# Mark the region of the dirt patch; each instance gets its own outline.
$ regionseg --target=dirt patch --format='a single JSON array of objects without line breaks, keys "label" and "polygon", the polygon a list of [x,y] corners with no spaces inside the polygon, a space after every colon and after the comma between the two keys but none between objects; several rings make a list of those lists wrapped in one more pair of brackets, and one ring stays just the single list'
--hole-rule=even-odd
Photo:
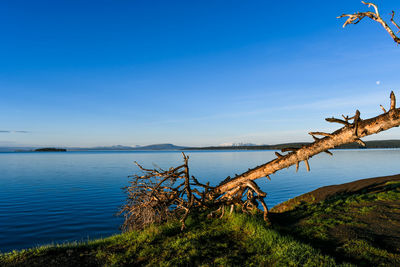
[{"label": "dirt patch", "polygon": [[320,202],[329,198],[335,196],[342,194],[366,193],[368,192],[381,190],[384,185],[388,182],[393,181],[400,181],[400,174],[396,175],[373,178],[363,179],[352,182],[342,184],[338,185],[334,185],[322,187],[308,193],[299,196],[284,202],[275,206],[271,210],[271,212],[278,213],[285,212],[291,210],[304,203],[315,203]]}]

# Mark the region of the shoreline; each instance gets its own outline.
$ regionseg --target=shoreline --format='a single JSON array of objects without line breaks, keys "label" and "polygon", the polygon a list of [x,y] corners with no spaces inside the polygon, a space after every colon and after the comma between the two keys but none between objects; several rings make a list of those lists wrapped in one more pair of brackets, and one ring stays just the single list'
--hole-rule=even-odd
[{"label": "shoreline", "polygon": [[[178,221],[172,221],[157,225],[152,225],[142,230],[118,234],[104,238],[72,243],[54,244],[5,253],[0,253],[0,266],[43,266],[49,264],[61,266],[122,266],[165,265],[172,266],[181,265],[228,266],[240,263],[247,265],[300,266],[304,265],[349,266],[357,265],[376,266],[397,266],[400,262],[400,232],[398,228],[400,221],[400,174],[389,176],[363,179],[347,183],[322,187],[279,204],[270,211],[272,225],[265,223],[261,214],[245,214],[239,211],[231,213],[227,210],[224,216],[208,219],[205,213],[195,212],[190,215],[186,230],[182,232]],[[287,208],[281,208],[285,203]]]}]

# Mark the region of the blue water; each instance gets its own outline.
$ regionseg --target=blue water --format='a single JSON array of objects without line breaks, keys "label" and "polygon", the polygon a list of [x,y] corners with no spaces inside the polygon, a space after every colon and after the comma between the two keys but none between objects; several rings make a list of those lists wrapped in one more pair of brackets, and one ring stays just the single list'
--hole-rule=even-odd
[{"label": "blue water", "polygon": [[[115,216],[125,197],[121,188],[127,185],[129,180],[127,176],[139,171],[133,162],[137,161],[146,167],[152,168],[155,164],[160,167],[166,168],[180,164],[182,160],[180,152],[121,152],[77,152],[55,153],[0,153],[0,251],[5,252],[15,249],[27,248],[38,245],[74,241],[83,241],[100,237],[104,237],[120,232],[119,228],[123,219]],[[338,184],[364,178],[400,174],[400,150],[387,150],[336,150],[333,157],[326,154],[317,155],[310,160],[311,172],[306,172],[304,165],[300,164],[300,171],[296,173],[294,167],[280,171],[271,177],[272,181],[264,179],[257,180],[259,184],[267,194],[267,205],[271,207],[290,198],[325,185]],[[250,168],[275,158],[273,151],[188,151],[191,174],[204,182],[209,181],[214,185],[226,177],[243,172]]]}]

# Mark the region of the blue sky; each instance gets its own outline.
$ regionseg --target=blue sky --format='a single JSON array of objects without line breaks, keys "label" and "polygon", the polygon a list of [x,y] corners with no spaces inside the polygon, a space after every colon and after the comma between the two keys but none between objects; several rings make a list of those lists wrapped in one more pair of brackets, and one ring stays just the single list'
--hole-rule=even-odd
[{"label": "blue sky", "polygon": [[[142,145],[156,143],[173,143],[179,145],[216,145],[228,142],[245,142],[268,144],[297,141],[312,141],[306,133],[312,130],[332,131],[335,127],[325,122],[323,118],[353,113],[359,108],[363,118],[380,114],[379,104],[388,105],[389,94],[392,89],[400,96],[400,48],[376,22],[366,20],[342,29],[343,20],[335,19],[340,14],[369,10],[357,0],[319,1],[214,1],[25,1],[0,1],[0,145],[77,146],[116,145]],[[400,13],[400,0],[376,1],[382,15],[389,21],[392,8]],[[393,129],[371,139],[400,139],[400,129]]]}]

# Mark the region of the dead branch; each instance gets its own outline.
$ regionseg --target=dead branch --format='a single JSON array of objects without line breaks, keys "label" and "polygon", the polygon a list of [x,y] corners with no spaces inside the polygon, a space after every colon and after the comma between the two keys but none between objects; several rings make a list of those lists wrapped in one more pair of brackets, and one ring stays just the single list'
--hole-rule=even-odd
[{"label": "dead branch", "polygon": [[[250,180],[255,180],[274,173],[279,170],[286,168],[294,164],[298,167],[298,162],[307,160],[317,154],[342,145],[355,142],[361,143],[360,138],[366,136],[378,133],[400,125],[400,108],[394,108],[383,114],[369,119],[363,120],[360,119],[360,113],[358,110],[353,118],[353,127],[347,127],[345,126],[332,133],[314,132],[310,132],[310,135],[321,135],[326,137],[304,146],[293,153],[290,153],[280,158],[271,161],[248,171],[238,176],[226,183],[221,184],[214,189],[215,194],[223,198],[224,192],[245,183]],[[392,103],[395,98],[393,93],[391,99]]]},{"label": "dead branch", "polygon": [[364,147],[366,147],[366,145],[361,139],[357,139],[354,141]]},{"label": "dead branch", "polygon": [[392,110],[396,109],[396,98],[394,92],[392,91],[390,95],[391,104],[390,105],[390,110]]},{"label": "dead branch", "polygon": [[397,34],[398,33],[400,33],[400,28],[398,24],[394,21],[394,17],[395,13],[396,12],[392,11],[391,22],[395,25],[398,30]]},{"label": "dead branch", "polygon": [[[356,24],[360,22],[363,18],[367,17],[381,24],[383,27],[397,44],[400,44],[400,39],[394,32],[390,27],[381,17],[379,13],[378,8],[375,4],[362,1],[362,3],[370,7],[372,6],[374,8],[375,12],[367,11],[369,12],[357,12],[353,14],[343,14],[340,16],[336,18],[339,18],[348,17],[344,24],[343,23],[343,28],[350,24]],[[391,21],[400,31],[400,28],[396,22],[394,20],[394,16],[395,14],[393,10],[392,12]]]},{"label": "dead branch", "polygon": [[310,170],[310,166],[308,160],[309,159],[305,159],[304,161],[306,166],[307,171],[309,172]]},{"label": "dead branch", "polygon": [[298,150],[300,148],[290,147],[285,147],[287,148],[283,148],[282,147],[281,152],[294,152]]},{"label": "dead branch", "polygon": [[[183,153],[184,164],[168,170],[156,169],[147,169],[136,163],[139,168],[145,175],[135,175],[131,177],[130,185],[124,189],[128,195],[126,203],[119,212],[125,216],[123,228],[126,232],[133,229],[140,229],[151,223],[159,223],[167,220],[170,218],[179,218],[182,224],[182,231],[185,227],[185,221],[194,206],[199,207],[204,205],[206,201],[206,196],[212,188],[207,184],[202,184],[195,178],[189,174],[189,168],[188,163],[189,157]],[[202,187],[202,191],[198,190]],[[191,185],[195,186],[193,189]]]},{"label": "dead branch", "polygon": [[323,136],[330,137],[333,135],[329,133],[319,132],[309,132],[309,135],[313,135],[311,136],[318,135]]},{"label": "dead branch", "polygon": [[349,120],[343,120],[332,117],[333,118],[327,118],[325,119],[327,122],[336,123],[342,124],[346,126],[349,126],[350,125],[348,121]]}]

